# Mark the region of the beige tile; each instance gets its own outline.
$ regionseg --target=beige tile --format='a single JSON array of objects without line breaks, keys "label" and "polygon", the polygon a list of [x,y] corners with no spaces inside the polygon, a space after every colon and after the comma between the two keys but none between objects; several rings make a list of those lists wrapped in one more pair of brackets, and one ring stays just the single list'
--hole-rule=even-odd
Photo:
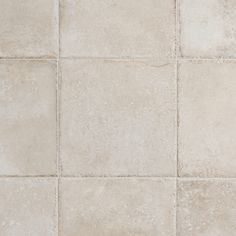
[{"label": "beige tile", "polygon": [[182,62],[179,69],[179,116],[180,120],[179,129],[179,171],[181,176],[206,176],[210,177],[217,176],[236,177],[236,149],[235,145],[236,133],[236,124],[235,120],[236,114],[236,82],[235,78],[236,70],[236,62],[226,62],[222,63],[216,62],[202,62]]},{"label": "beige tile", "polygon": [[176,151],[176,108],[176,86],[174,65],[164,62],[156,63],[148,61],[104,60],[63,60],[61,66],[62,75],[61,122],[61,146],[62,168],[64,175],[116,175],[150,175],[171,176],[175,175],[176,163],[175,157]]},{"label": "beige tile", "polygon": [[0,3],[1,7],[0,22],[0,57],[55,57],[58,50],[58,26],[57,22],[58,10],[58,5],[57,0],[34,0],[36,1],[28,0],[1,0]]},{"label": "beige tile", "polygon": [[192,57],[236,57],[236,4],[235,0],[180,0],[180,18],[181,32],[180,36],[181,44],[181,51],[183,56]]},{"label": "beige tile", "polygon": [[235,180],[224,180],[199,180],[195,181],[191,180],[181,180],[179,184],[178,199],[178,231],[177,236],[229,236],[236,235],[236,208],[235,204],[236,200],[236,184]]},{"label": "beige tile", "polygon": [[3,236],[48,236],[56,236],[57,231],[56,218],[56,211],[57,207],[56,200],[56,181],[47,179],[16,178],[11,178],[7,179],[3,178],[0,181],[0,235]]},{"label": "beige tile", "polygon": [[175,180],[135,179],[128,179],[118,178],[110,179],[106,178],[96,179],[62,179],[60,209],[61,207],[61,236],[121,236],[134,236],[138,235],[147,236],[174,236],[175,230]]},{"label": "beige tile", "polygon": [[44,62],[42,61],[30,61],[2,60],[0,63],[0,149],[0,175],[48,175],[55,174],[56,168],[56,63],[51,61]]},{"label": "beige tile", "polygon": [[94,0],[61,0],[61,13],[60,17],[61,33],[61,50],[62,56],[89,56],[102,57],[106,56],[115,57],[137,57],[144,56],[169,57],[173,56],[174,51],[175,31],[175,0],[138,0],[104,0],[100,1]]}]

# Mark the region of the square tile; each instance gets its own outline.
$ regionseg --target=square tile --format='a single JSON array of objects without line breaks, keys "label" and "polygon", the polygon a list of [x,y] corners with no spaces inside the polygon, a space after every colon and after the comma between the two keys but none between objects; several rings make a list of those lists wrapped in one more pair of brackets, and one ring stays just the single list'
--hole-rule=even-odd
[{"label": "square tile", "polygon": [[180,33],[181,49],[182,56],[191,57],[226,57],[224,58],[236,57],[236,2],[233,0],[180,0],[180,23],[181,31]]},{"label": "square tile", "polygon": [[0,57],[47,57],[49,58],[56,57],[58,49],[58,4],[57,0],[34,0],[36,1],[28,0],[1,0],[0,2],[2,10],[0,16]]},{"label": "square tile", "polygon": [[208,180],[180,180],[178,188],[178,210],[177,214],[178,218],[177,223],[177,236],[229,236],[236,235],[236,208],[235,204],[236,200],[236,181],[228,179],[226,180],[220,179],[216,180]]},{"label": "square tile", "polygon": [[236,116],[236,82],[235,78],[236,70],[236,63],[227,61],[223,62],[209,61],[181,62],[179,69],[179,160],[179,172],[181,176],[190,176],[217,177],[221,176],[230,177],[236,177],[236,148],[235,144],[236,134],[236,124],[235,120]]},{"label": "square tile", "polygon": [[73,179],[67,178],[62,180],[62,184],[60,189],[61,193],[60,207],[61,223],[61,236],[121,236],[139,235],[146,236],[175,236],[175,180],[137,179],[130,178],[128,179],[118,178],[111,179],[107,178],[95,179]]},{"label": "square tile", "polygon": [[174,176],[176,169],[176,90],[175,67],[173,63],[163,62],[116,60],[63,60],[61,64],[62,87],[61,98],[61,151],[62,171],[63,175],[102,176],[136,175],[147,176]]},{"label": "square tile", "polygon": [[61,55],[65,57],[71,56],[116,57],[147,57],[151,56],[160,57],[172,57],[174,53],[175,39],[175,0],[138,0],[104,0],[100,1],[94,0],[60,0],[60,28]]},{"label": "square tile", "polygon": [[24,236],[28,235],[37,236],[57,236],[57,208],[56,197],[57,181],[50,179],[15,178],[0,178],[0,236]]},{"label": "square tile", "polygon": [[0,149],[0,175],[52,175],[56,173],[56,71],[57,69],[55,61],[33,61],[1,60],[0,63]]}]

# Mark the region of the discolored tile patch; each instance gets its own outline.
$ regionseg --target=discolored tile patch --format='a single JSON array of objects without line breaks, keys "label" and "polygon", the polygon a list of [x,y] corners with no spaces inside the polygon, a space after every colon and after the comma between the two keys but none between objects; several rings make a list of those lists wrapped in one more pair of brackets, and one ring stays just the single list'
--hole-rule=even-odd
[{"label": "discolored tile patch", "polygon": [[233,0],[180,0],[180,34],[181,50],[182,56],[189,57],[204,57],[209,58],[213,57],[236,58],[236,27],[235,23],[236,19],[236,2]]},{"label": "discolored tile patch", "polygon": [[235,78],[236,70],[236,62],[199,61],[180,62],[179,71],[179,170],[180,176],[224,177],[236,177],[236,150],[234,141],[236,137],[236,124],[234,121],[236,117],[236,82]]},{"label": "discolored tile patch", "polygon": [[60,29],[61,55],[65,57],[71,56],[90,57],[169,57],[173,57],[175,44],[175,0],[154,0],[125,0],[105,0],[101,1],[93,0],[61,0],[60,9]]},{"label": "discolored tile patch", "polygon": [[236,200],[236,182],[232,179],[223,179],[187,180],[179,179],[178,192],[177,230],[178,228],[177,235],[180,236],[231,236],[236,234],[236,208],[235,204]]},{"label": "discolored tile patch", "polygon": [[11,236],[15,235],[20,236],[32,235],[37,236],[57,236],[57,217],[56,210],[57,206],[56,199],[56,191],[57,185],[55,180],[44,178],[45,179],[21,178],[0,178],[0,235],[5,236]]},{"label": "discolored tile patch", "polygon": [[62,236],[76,236],[80,235],[93,236],[128,236],[132,235],[155,236],[175,236],[175,180],[135,179],[116,179],[118,178],[110,179],[106,178],[96,179],[73,179],[67,178],[61,180],[60,192],[61,196],[60,205],[61,227],[60,231]]},{"label": "discolored tile patch", "polygon": [[61,96],[61,159],[63,175],[102,176],[131,176],[135,175],[144,176],[174,176],[176,169],[176,95],[175,65],[168,62],[153,62],[142,60],[138,61],[116,60],[94,60],[61,60],[62,89]]},{"label": "discolored tile patch", "polygon": [[56,174],[56,67],[56,63],[52,61],[2,60],[0,62],[0,153],[0,175],[52,175]]},{"label": "discolored tile patch", "polygon": [[0,57],[10,57],[14,58],[25,57],[42,57],[53,58],[57,56],[58,46],[58,0],[40,0],[36,1],[28,0],[1,0],[0,4],[2,10],[0,16]]}]

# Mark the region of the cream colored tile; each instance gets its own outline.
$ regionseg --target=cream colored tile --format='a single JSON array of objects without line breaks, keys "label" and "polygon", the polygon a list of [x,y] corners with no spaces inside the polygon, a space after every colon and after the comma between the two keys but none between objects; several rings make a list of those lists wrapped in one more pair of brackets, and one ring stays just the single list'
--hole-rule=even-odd
[{"label": "cream colored tile", "polygon": [[114,179],[102,178],[100,179],[63,179],[61,189],[61,200],[60,204],[61,212],[61,236],[78,236],[82,235],[91,236],[129,236],[133,235],[152,236],[174,236],[175,230],[175,180],[135,179],[122,179],[124,178]]},{"label": "cream colored tile", "polygon": [[48,175],[55,174],[56,170],[56,63],[51,61],[44,62],[42,61],[30,61],[2,60],[0,63],[0,149],[0,175]]},{"label": "cream colored tile", "polygon": [[236,200],[236,184],[235,180],[222,180],[199,180],[195,181],[185,180],[181,180],[179,184],[178,199],[178,229],[177,236],[229,236],[236,235],[236,208],[235,204]]},{"label": "cream colored tile", "polygon": [[3,236],[48,236],[57,236],[56,213],[57,206],[56,201],[56,181],[47,179],[16,178],[11,178],[7,179],[3,178],[0,181],[0,235]]},{"label": "cream colored tile", "polygon": [[62,168],[64,175],[90,175],[94,176],[107,175],[115,176],[120,175],[146,175],[171,176],[175,175],[176,163],[176,100],[176,92],[175,69],[174,65],[165,62],[155,63],[149,61],[103,60],[63,60],[61,67],[62,74],[61,115],[61,146]]},{"label": "cream colored tile", "polygon": [[61,0],[61,13],[60,17],[61,33],[61,50],[62,56],[89,56],[102,57],[106,56],[115,57],[137,57],[144,56],[169,57],[173,56],[174,51],[175,31],[175,0],[138,0],[104,0],[100,1],[94,0]]},{"label": "cream colored tile", "polygon": [[194,57],[236,57],[236,1],[234,0],[180,0],[180,11],[181,39],[181,51],[183,56]]},{"label": "cream colored tile", "polygon": [[0,21],[0,57],[55,57],[58,50],[58,26],[57,22],[58,10],[58,5],[57,0],[34,0],[36,1],[28,0],[1,0],[0,3],[1,8]]},{"label": "cream colored tile", "polygon": [[217,176],[236,177],[236,149],[235,145],[236,133],[236,124],[235,120],[236,116],[236,82],[235,78],[236,70],[236,62],[226,62],[222,63],[214,62],[202,62],[182,62],[179,69],[179,116],[180,120],[179,131],[179,171],[181,176],[206,176],[210,177]]}]

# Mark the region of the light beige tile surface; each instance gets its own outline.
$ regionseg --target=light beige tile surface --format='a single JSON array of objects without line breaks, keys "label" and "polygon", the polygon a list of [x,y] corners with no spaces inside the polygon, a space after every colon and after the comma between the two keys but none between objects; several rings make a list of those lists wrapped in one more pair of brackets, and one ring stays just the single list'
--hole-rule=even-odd
[{"label": "light beige tile surface", "polygon": [[104,0],[100,1],[94,0],[61,0],[60,11],[61,52],[62,56],[86,56],[101,57],[105,56],[116,57],[139,57],[141,56],[172,57],[174,52],[175,30],[175,0],[138,0]]},{"label": "light beige tile surface", "polygon": [[91,236],[129,236],[133,235],[152,236],[175,236],[175,180],[137,179],[108,179],[104,178],[98,179],[72,179],[68,178],[62,180],[61,191],[61,200],[60,205],[61,209],[61,236],[78,236],[82,235]]},{"label": "light beige tile surface", "polygon": [[192,62],[181,62],[179,69],[179,159],[179,172],[181,176],[196,176],[213,177],[215,176],[236,177],[236,148],[235,144],[236,134],[236,124],[235,120],[236,116],[236,82],[235,78],[236,70],[236,62],[196,61]]},{"label": "light beige tile surface", "polygon": [[224,57],[229,58],[231,57],[236,58],[236,4],[235,0],[180,0],[180,27],[181,52],[183,56],[192,57]]},{"label": "light beige tile surface", "polygon": [[58,4],[57,0],[1,0],[0,3],[1,10],[0,19],[0,57],[56,57],[58,49],[58,24],[57,20],[58,16]]},{"label": "light beige tile surface", "polygon": [[175,176],[176,166],[176,88],[175,69],[174,64],[167,62],[162,62],[114,60],[62,60],[61,65],[62,86],[61,101],[61,149],[62,169],[64,175],[102,176],[107,175],[111,176],[122,175]]},{"label": "light beige tile surface", "polygon": [[226,179],[228,180],[209,180],[208,179],[195,181],[189,180],[180,180],[179,182],[178,205],[178,229],[177,236],[229,236],[236,235],[236,208],[235,204],[236,200],[236,180]]},{"label": "light beige tile surface", "polygon": [[0,236],[57,236],[57,215],[56,210],[57,206],[56,199],[56,191],[57,185],[55,180],[44,178],[45,179],[25,178],[0,178]]},{"label": "light beige tile surface", "polygon": [[0,63],[0,175],[49,175],[56,174],[56,63],[52,61],[37,61],[1,60]]}]

